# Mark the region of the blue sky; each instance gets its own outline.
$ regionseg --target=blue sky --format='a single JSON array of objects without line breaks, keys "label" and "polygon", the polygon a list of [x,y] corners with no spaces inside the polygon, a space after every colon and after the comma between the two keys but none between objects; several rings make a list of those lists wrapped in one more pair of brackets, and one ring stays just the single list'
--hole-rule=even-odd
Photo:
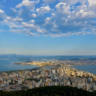
[{"label": "blue sky", "polygon": [[0,0],[0,54],[14,54],[35,55],[96,55],[96,10],[95,12],[96,6],[96,1],[94,0]]}]

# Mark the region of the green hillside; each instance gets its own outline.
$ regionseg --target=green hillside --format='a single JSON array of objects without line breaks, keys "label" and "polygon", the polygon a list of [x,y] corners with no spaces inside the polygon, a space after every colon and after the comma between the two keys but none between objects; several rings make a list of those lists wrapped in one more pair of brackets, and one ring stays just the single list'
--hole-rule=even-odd
[{"label": "green hillside", "polygon": [[66,87],[62,86],[51,86],[49,87],[44,87],[32,89],[25,91],[11,91],[9,92],[5,91],[7,92],[0,91],[0,96],[96,96],[96,92],[88,92],[84,90],[71,87],[67,87],[66,85]]}]

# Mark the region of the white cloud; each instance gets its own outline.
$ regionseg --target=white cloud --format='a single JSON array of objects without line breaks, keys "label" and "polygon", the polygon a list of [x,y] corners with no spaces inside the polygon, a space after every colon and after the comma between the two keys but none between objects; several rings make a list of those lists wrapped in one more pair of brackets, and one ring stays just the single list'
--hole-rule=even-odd
[{"label": "white cloud", "polygon": [[35,9],[34,10],[35,6],[35,1],[25,0],[23,0],[21,3],[16,6],[16,8],[22,8],[20,7],[24,6],[30,9],[30,11],[34,11]]},{"label": "white cloud", "polygon": [[[6,25],[8,28],[9,26],[9,31],[14,32],[18,32],[26,34],[31,35],[39,36],[40,35],[56,37],[65,36],[79,35],[92,34],[96,34],[96,1],[94,0],[58,0],[60,2],[55,2],[56,0],[43,0],[43,2],[42,2],[39,0],[22,0],[22,2],[18,4],[15,8],[10,8],[12,12],[17,13],[12,15],[14,16],[7,16],[7,12],[4,12],[1,8],[0,11],[0,21],[1,19],[0,23]],[[51,3],[54,3],[54,6],[51,6]],[[48,14],[45,14],[46,13]]]},{"label": "white cloud", "polygon": [[88,0],[90,8],[92,6],[96,6],[96,1],[94,0]]},{"label": "white cloud", "polygon": [[[1,21],[5,19],[6,17],[6,16],[5,12],[1,9],[0,10],[0,21]],[[2,22],[0,22],[0,23],[1,23]]]},{"label": "white cloud", "polygon": [[36,18],[34,17],[36,17],[38,16],[34,13],[33,12],[32,17]]},{"label": "white cloud", "polygon": [[27,6],[32,6],[34,3],[34,1],[24,0],[23,0],[22,5]]},{"label": "white cloud", "polygon": [[0,10],[0,14],[4,13],[4,12],[1,8]]},{"label": "white cloud", "polygon": [[46,7],[41,7],[36,9],[36,12],[39,13],[46,13],[50,11],[52,9],[48,6],[44,6]]},{"label": "white cloud", "polygon": [[63,2],[58,3],[55,7],[56,7],[58,12],[64,14],[69,14],[70,12],[70,6]]},{"label": "white cloud", "polygon": [[26,27],[36,28],[34,24],[30,24],[25,22],[22,22],[22,24],[25,28]]},{"label": "white cloud", "polygon": [[10,8],[12,11],[16,13],[17,12],[15,8]]},{"label": "white cloud", "polygon": [[51,20],[50,19],[48,16],[45,21],[47,22]]},{"label": "white cloud", "polygon": [[79,2],[83,3],[87,1],[88,0],[58,0],[60,1],[67,4],[72,5],[78,2]]},{"label": "white cloud", "polygon": [[75,16],[81,16],[82,18],[85,17],[94,17],[96,14],[92,11],[87,11],[81,10],[75,14],[77,15]]},{"label": "white cloud", "polygon": [[38,33],[45,33],[47,31],[43,28],[44,29],[39,28],[37,30]]},{"label": "white cloud", "polygon": [[17,5],[16,8],[18,8],[22,7],[22,3],[21,3]]},{"label": "white cloud", "polygon": [[35,23],[35,20],[30,20],[30,23]]},{"label": "white cloud", "polygon": [[21,18],[16,17],[18,18],[14,18],[14,21],[23,21],[23,19]]}]

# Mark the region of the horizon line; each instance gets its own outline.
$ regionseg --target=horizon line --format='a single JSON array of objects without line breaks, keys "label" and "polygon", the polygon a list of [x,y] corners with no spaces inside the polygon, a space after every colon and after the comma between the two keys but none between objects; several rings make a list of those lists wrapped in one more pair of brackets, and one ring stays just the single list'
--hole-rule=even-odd
[{"label": "horizon line", "polygon": [[30,56],[96,56],[96,55],[39,55],[27,54],[0,54],[1,55],[17,55]]}]

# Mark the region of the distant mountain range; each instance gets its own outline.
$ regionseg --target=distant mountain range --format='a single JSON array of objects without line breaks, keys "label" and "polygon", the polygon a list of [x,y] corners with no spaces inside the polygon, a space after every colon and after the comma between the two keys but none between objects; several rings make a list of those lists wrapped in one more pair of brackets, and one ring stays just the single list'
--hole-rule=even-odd
[{"label": "distant mountain range", "polygon": [[13,58],[17,59],[15,58],[20,59],[20,58],[23,59],[31,59],[29,58],[33,59],[31,58],[38,59],[49,59],[50,61],[50,59],[63,60],[96,60],[96,56],[59,56],[61,55],[55,56],[43,56],[29,55],[24,55],[10,54],[0,54],[0,58],[2,59],[3,58],[8,58],[13,59]]}]

